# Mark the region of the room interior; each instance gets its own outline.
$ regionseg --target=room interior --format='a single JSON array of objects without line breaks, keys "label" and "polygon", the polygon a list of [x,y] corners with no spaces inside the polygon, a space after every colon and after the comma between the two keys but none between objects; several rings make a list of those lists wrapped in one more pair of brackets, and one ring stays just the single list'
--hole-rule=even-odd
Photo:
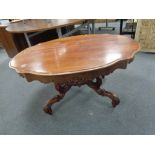
[{"label": "room interior", "polygon": [[[0,22],[0,108],[0,135],[17,135],[21,134],[34,135],[98,135],[136,135],[140,134],[147,135],[155,134],[155,103],[154,105],[155,98],[154,94],[155,90],[155,73],[154,69],[155,61],[155,19],[69,19],[19,19],[1,19]],[[99,61],[94,62],[96,57],[101,56],[96,60],[101,60],[102,53],[98,53],[97,49],[102,49],[107,52],[104,47],[109,43],[114,46],[106,47],[118,51],[117,47],[121,46],[123,50],[120,50],[123,54],[121,66],[114,66],[115,69],[107,68],[104,79],[102,81],[102,87],[117,94],[120,100],[119,104],[114,109],[110,102],[116,99],[109,92],[107,96],[101,96],[97,94],[91,89],[79,82],[80,87],[72,87],[71,89],[60,102],[52,105],[53,115],[49,115],[41,109],[46,101],[57,94],[53,81],[43,83],[38,80],[31,81],[35,77],[29,77],[20,71],[18,64],[20,62],[25,62],[19,65],[30,65],[24,63],[31,60],[39,61],[40,56],[35,55],[38,50],[42,56],[41,49],[46,48],[51,42],[51,46],[44,51],[44,53],[51,50],[61,43],[61,50],[66,44],[70,46],[66,50],[75,49],[70,52],[72,54],[67,61],[64,61],[65,56],[67,52],[64,50],[59,53],[61,61],[55,61],[53,65],[49,63],[54,59],[49,56],[57,57],[57,54],[51,55],[47,53],[49,67],[53,69],[49,76],[54,76],[59,71],[54,68],[65,65],[64,70],[69,74],[69,72],[67,64],[74,63],[75,58],[79,57],[82,59],[75,59],[79,61],[76,67],[86,63],[91,59],[90,67],[97,64],[104,65]],[[77,44],[83,45],[83,41],[85,46],[78,47],[81,54],[86,51],[85,59],[76,54]],[[131,55],[132,60],[129,59],[129,51],[136,52]],[[45,73],[41,70],[39,75],[45,77]],[[31,51],[35,54],[31,57],[28,57]],[[109,42],[107,43],[105,38],[100,38],[101,36],[106,37]],[[33,68],[41,67],[37,63]],[[131,42],[133,46],[126,46]],[[92,49],[91,53],[85,49]],[[72,39],[69,43],[65,43],[71,38]],[[126,40],[121,43],[121,38]],[[88,75],[93,76],[94,72]],[[56,80],[60,76],[55,76]],[[67,86],[62,88],[69,89]],[[94,40],[95,36],[99,38]],[[99,83],[97,80],[93,82]],[[85,42],[88,41],[92,40],[92,42]],[[95,50],[97,55],[94,54]],[[27,81],[28,78],[31,82]],[[103,45],[101,45],[103,40]],[[23,57],[21,57],[23,52]],[[65,64],[60,63],[65,62]]]}]

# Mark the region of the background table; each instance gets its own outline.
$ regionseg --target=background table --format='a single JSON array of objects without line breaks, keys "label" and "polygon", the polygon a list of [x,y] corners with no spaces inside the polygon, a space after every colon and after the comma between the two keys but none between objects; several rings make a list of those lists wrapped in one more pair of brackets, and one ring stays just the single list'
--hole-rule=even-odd
[{"label": "background table", "polygon": [[19,52],[27,47],[27,43],[26,42],[23,34],[18,34],[8,33],[10,32],[6,31],[6,27],[11,23],[1,23],[0,26],[0,39],[2,47],[4,48],[8,56],[12,58],[13,57]]},{"label": "background table", "polygon": [[[79,19],[26,19],[28,20],[24,20],[14,23],[10,24],[6,29],[8,32],[15,33],[24,33],[25,38],[29,47],[31,46],[31,43],[30,38],[47,30],[56,29],[57,33],[59,38],[71,35],[72,34],[79,30],[81,28],[87,25],[88,33],[90,33],[90,29],[89,25],[91,21],[93,25],[93,20]],[[76,24],[80,24],[80,26],[64,34],[62,34],[61,27],[72,26]],[[31,32],[36,32],[38,33],[34,33],[29,35],[27,34]],[[94,25],[93,28],[94,29]],[[94,30],[92,31],[94,32]]]},{"label": "background table", "polygon": [[127,37],[118,35],[105,35],[84,35],[68,37],[51,41],[34,46],[26,49],[13,58],[10,63],[10,67],[14,69],[22,76],[26,78],[29,82],[35,80],[39,80],[40,82],[47,83],[54,82],[56,89],[60,94],[48,101],[48,103],[44,107],[44,111],[52,115],[51,105],[62,99],[67,91],[73,86],[80,86],[85,84],[87,85],[100,95],[109,97],[112,101],[113,108],[114,107],[119,104],[119,98],[114,94],[110,92],[100,88],[102,83],[102,79],[106,75],[112,73],[115,69],[120,68],[125,69],[128,63],[129,63],[133,60],[134,56],[139,50],[139,44],[135,41]]}]

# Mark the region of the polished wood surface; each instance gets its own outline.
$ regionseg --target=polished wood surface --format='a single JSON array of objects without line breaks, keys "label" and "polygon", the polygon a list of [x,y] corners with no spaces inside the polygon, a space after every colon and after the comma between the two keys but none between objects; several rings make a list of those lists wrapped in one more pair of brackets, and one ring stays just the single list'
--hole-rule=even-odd
[{"label": "polished wood surface", "polygon": [[[25,38],[23,33],[13,33],[6,31],[6,26],[0,26],[0,41],[1,39],[0,44],[1,42],[2,46],[5,50],[9,57],[12,58],[17,54],[23,50],[28,47],[28,45]],[[58,38],[56,31],[56,30],[52,29],[54,30],[49,30],[35,36],[31,38],[31,44],[34,45],[38,43],[43,42],[54,39]]]},{"label": "polished wood surface", "polygon": [[74,36],[55,40],[44,43],[39,44],[30,48],[25,49],[20,53],[11,61],[10,66],[16,70],[21,73],[30,73],[38,75],[58,75],[69,74],[88,71],[107,67],[118,61],[132,58],[139,48],[139,44],[135,41],[127,37],[122,36],[118,35],[112,35],[106,34],[108,35],[86,35]]},{"label": "polished wood surface", "polygon": [[108,96],[112,101],[112,106],[115,107],[119,104],[120,100],[116,95],[110,92],[100,88],[102,83],[102,78],[111,73],[115,70],[119,68],[125,69],[130,62],[133,61],[134,55],[138,52],[139,48],[139,44],[135,41],[129,38],[123,36],[117,35],[111,35],[105,34],[103,35],[86,35],[76,36],[65,38],[55,40],[40,44],[24,50],[16,56],[11,60],[9,66],[17,71],[21,76],[26,78],[28,82],[35,80],[39,80],[40,82],[47,83],[54,82],[55,88],[58,92],[58,95],[49,100],[43,107],[44,112],[52,115],[52,110],[51,106],[57,102],[64,98],[65,95],[72,86],[79,86],[86,85],[94,90],[98,94],[102,96]]},{"label": "polished wood surface", "polygon": [[14,23],[10,24],[6,29],[8,31],[14,33],[22,33],[27,32],[25,33],[32,32],[43,31],[51,29],[53,29],[66,26],[77,24],[79,24],[87,20],[83,19],[26,19],[28,20],[24,20]]}]

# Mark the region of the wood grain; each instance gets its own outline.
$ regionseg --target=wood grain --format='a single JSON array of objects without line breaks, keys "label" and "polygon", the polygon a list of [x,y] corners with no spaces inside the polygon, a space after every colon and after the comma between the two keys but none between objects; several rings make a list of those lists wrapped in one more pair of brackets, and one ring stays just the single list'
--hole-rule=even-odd
[{"label": "wood grain", "polygon": [[12,33],[22,33],[27,32],[25,33],[32,32],[43,31],[57,28],[71,25],[83,23],[82,22],[87,21],[84,19],[27,19],[27,20],[16,22],[18,23],[13,23],[9,25],[6,29],[8,31]]},{"label": "wood grain", "polygon": [[61,75],[82,72],[89,71],[110,66],[117,61],[126,59],[130,59],[137,52],[139,48],[139,44],[135,41],[129,38],[123,36],[117,35],[110,35],[84,35],[69,37],[61,39],[58,39],[44,43],[28,48],[24,50],[15,57],[14,57],[10,63],[10,67],[15,69],[21,73],[29,73],[39,75]]}]

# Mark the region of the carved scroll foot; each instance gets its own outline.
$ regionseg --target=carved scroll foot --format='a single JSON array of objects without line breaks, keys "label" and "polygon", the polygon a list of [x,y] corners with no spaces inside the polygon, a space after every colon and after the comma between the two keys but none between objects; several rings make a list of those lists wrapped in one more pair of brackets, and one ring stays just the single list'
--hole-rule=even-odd
[{"label": "carved scroll foot", "polygon": [[65,95],[66,94],[62,94],[58,95],[55,97],[49,100],[45,106],[44,104],[43,110],[47,113],[51,115],[52,113],[52,111],[51,106],[55,103],[60,101]]},{"label": "carved scroll foot", "polygon": [[47,102],[48,103],[44,105],[43,108],[44,112],[45,112],[51,115],[52,114],[52,110],[51,106],[57,102],[58,102],[62,99],[64,98],[65,94],[71,87],[71,86],[66,85],[62,85],[56,84],[55,87],[56,89],[59,93],[60,94],[56,96],[51,99]]},{"label": "carved scroll foot", "polygon": [[97,79],[96,77],[96,82],[90,81],[86,84],[91,88],[98,94],[102,96],[106,96],[110,98],[112,101],[112,106],[115,107],[119,104],[120,101],[118,97],[114,94],[110,92],[100,88],[100,87],[102,83],[102,79],[98,77]]},{"label": "carved scroll foot", "polygon": [[101,93],[102,96],[106,96],[110,98],[112,101],[112,106],[115,107],[120,103],[120,101],[118,97],[114,94],[111,92],[104,90],[102,91],[104,91],[102,95]]},{"label": "carved scroll foot", "polygon": [[46,105],[45,104],[43,108],[44,112],[45,112],[49,114],[50,115],[52,115],[52,111],[51,106]]}]

